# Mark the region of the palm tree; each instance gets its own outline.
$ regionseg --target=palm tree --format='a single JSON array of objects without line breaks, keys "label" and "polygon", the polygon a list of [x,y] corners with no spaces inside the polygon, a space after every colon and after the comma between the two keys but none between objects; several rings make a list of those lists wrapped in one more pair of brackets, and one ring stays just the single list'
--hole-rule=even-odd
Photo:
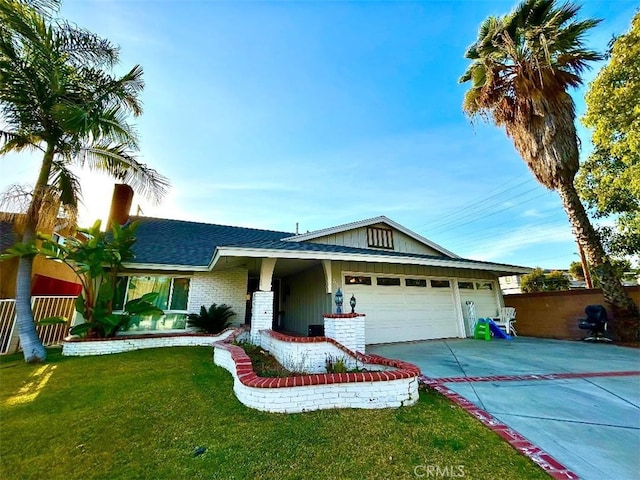
[{"label": "palm tree", "polygon": [[579,150],[575,124],[575,105],[567,89],[581,85],[581,74],[588,66],[589,62],[601,59],[601,55],[584,47],[583,38],[587,31],[598,24],[600,20],[590,19],[580,21],[576,19],[579,7],[571,3],[556,5],[554,0],[525,0],[510,14],[500,17],[488,17],[480,27],[477,40],[470,46],[465,55],[472,62],[459,83],[471,82],[471,87],[464,97],[463,110],[471,117],[481,116],[504,128],[527,165],[540,183],[559,194],[577,240],[582,247],[601,282],[605,299],[615,313],[615,332],[621,340],[634,341],[638,339],[640,320],[638,308],[622,286],[614,271],[597,234],[590,222],[574,186],[574,179],[579,167]]},{"label": "palm tree", "polygon": [[[34,243],[37,231],[56,221],[63,210],[68,222],[75,224],[75,213],[81,189],[80,184],[70,167],[78,165],[105,172],[156,200],[162,196],[168,185],[166,179],[131,155],[138,147],[135,131],[126,121],[128,114],[138,115],[143,111],[138,97],[143,87],[141,66],[136,66],[120,78],[109,73],[118,60],[118,49],[102,38],[62,20],[52,18],[44,10],[58,6],[57,0],[0,0],[0,155],[11,151],[36,150],[43,154],[39,175],[29,197],[22,227],[22,243]],[[26,362],[45,361],[46,353],[36,333],[30,305],[31,279],[33,256],[20,258],[16,283],[16,309],[18,330]]]}]

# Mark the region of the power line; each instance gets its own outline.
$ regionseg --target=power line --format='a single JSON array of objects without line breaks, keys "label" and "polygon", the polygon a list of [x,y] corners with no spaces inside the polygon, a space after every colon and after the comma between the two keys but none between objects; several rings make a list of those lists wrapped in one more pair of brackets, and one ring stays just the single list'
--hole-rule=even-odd
[{"label": "power line", "polygon": [[[493,199],[506,193],[530,182],[530,178],[518,184],[501,190],[487,197],[481,197],[476,201],[472,202],[473,208],[476,208],[483,205]],[[418,226],[419,229],[428,225],[430,226],[437,225],[445,220],[459,216],[460,212],[460,207],[455,207],[439,216],[439,218],[433,222],[426,223]],[[525,176],[529,177],[529,174],[523,174],[508,181],[502,186],[504,186]]]},{"label": "power line", "polygon": [[[481,234],[474,234],[473,236],[461,237],[458,241],[446,242],[448,249],[462,248],[475,242],[478,240],[485,240],[497,237],[501,237],[505,233],[514,232],[513,228],[505,228]],[[519,226],[517,230],[524,230],[528,229],[534,231],[545,226],[553,225],[571,227],[557,218],[556,219],[552,219],[545,222]],[[537,235],[543,236],[547,233],[542,233]],[[529,238],[533,238],[533,236],[529,236]]]},{"label": "power line", "polygon": [[[498,214],[503,212],[520,206],[547,195],[547,191],[541,194],[530,198],[491,212],[481,216],[477,216],[478,214],[490,210],[486,209],[476,212],[470,212],[453,222],[449,222],[450,227],[437,229],[435,232],[430,232],[430,234],[439,234],[459,228]],[[470,222],[465,220],[470,217],[474,217]],[[524,193],[528,193],[536,189],[532,189]],[[446,224],[441,227],[446,227]]]}]

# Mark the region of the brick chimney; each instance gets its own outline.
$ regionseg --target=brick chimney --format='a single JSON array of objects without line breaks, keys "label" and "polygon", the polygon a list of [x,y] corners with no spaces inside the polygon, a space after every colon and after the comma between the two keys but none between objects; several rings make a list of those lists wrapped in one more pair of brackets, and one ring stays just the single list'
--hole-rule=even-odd
[{"label": "brick chimney", "polygon": [[111,227],[113,221],[120,225],[124,225],[128,222],[133,198],[133,189],[128,184],[115,184],[112,199],[110,211],[107,224],[107,230]]}]

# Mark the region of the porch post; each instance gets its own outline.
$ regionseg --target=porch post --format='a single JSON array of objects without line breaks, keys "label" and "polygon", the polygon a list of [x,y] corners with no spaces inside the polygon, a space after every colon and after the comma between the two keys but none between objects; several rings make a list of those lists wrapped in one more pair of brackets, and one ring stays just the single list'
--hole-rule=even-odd
[{"label": "porch post", "polygon": [[251,336],[252,343],[259,346],[261,345],[260,330],[271,329],[273,320],[273,302],[274,296],[273,291],[257,291],[253,293],[252,300]]},{"label": "porch post", "polygon": [[322,260],[322,264],[325,276],[326,288],[326,293],[331,295],[332,291],[332,273],[331,260]]},{"label": "porch post", "polygon": [[274,294],[272,290],[272,281],[273,273],[277,259],[273,258],[264,258],[261,263],[259,287],[259,290],[253,293],[252,300],[251,335],[251,340],[254,345],[261,345],[260,330],[272,329],[273,317],[273,312]]}]

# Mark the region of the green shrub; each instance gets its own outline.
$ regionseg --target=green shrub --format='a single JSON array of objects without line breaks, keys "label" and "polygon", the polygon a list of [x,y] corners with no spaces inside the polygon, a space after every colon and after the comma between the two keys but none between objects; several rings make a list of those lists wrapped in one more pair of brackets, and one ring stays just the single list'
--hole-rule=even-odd
[{"label": "green shrub", "polygon": [[188,314],[187,326],[192,327],[204,332],[214,334],[219,333],[231,324],[230,318],[235,315],[230,306],[224,304],[218,305],[214,302],[207,311],[206,306],[202,305],[199,314]]}]

